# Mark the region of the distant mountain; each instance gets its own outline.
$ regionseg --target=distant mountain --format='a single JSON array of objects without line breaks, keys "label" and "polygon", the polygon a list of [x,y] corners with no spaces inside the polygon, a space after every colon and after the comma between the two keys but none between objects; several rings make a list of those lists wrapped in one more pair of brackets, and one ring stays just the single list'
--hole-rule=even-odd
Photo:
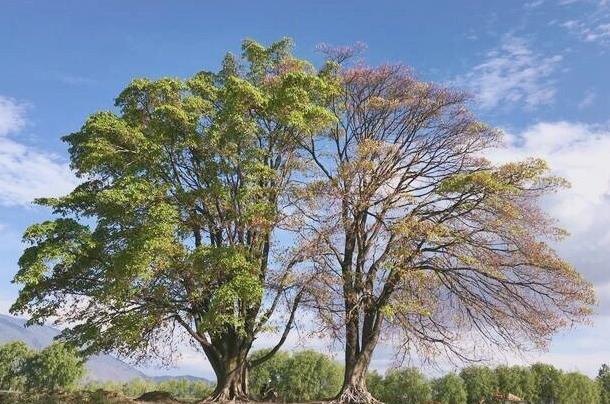
[{"label": "distant mountain", "polygon": [[[54,328],[47,326],[37,326],[23,327],[26,320],[10,316],[0,314],[0,344],[6,343],[12,341],[19,340],[24,342],[32,348],[40,349],[49,345],[60,331]],[[145,374],[124,362],[109,355],[97,355],[92,357],[87,361],[86,366],[88,371],[86,377],[89,381],[110,381],[123,382],[138,378],[148,378]]]}]

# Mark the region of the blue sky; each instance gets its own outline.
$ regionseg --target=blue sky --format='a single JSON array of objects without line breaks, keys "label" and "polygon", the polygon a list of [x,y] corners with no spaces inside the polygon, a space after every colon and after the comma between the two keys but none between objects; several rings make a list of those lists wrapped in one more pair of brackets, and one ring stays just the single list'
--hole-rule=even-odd
[{"label": "blue sky", "polygon": [[[475,111],[488,122],[505,130],[508,146],[493,157],[499,160],[536,156],[547,158],[555,170],[572,182],[573,188],[544,202],[573,236],[556,248],[595,284],[601,302],[592,326],[574,329],[555,337],[549,353],[505,358],[511,361],[542,359],[567,369],[594,373],[602,362],[610,362],[610,274],[605,263],[610,262],[610,50],[610,0],[452,1],[236,1],[214,2],[188,1],[54,1],[0,0],[0,311],[5,312],[17,293],[11,282],[21,250],[20,236],[26,226],[49,216],[46,211],[30,204],[31,198],[68,192],[75,182],[67,167],[66,147],[58,138],[79,128],[89,113],[112,108],[113,99],[133,77],[189,76],[203,69],[216,69],[225,51],[239,52],[240,41],[248,36],[266,44],[286,35],[294,38],[298,56],[320,61],[314,47],[321,42],[340,45],[364,42],[368,47],[365,56],[368,63],[399,62],[410,64],[421,78],[463,87],[476,95]],[[174,371],[210,375],[209,367],[196,355],[187,353]],[[387,350],[381,349],[373,365],[382,370],[391,363]],[[319,340],[310,340],[309,345],[325,345]]]}]

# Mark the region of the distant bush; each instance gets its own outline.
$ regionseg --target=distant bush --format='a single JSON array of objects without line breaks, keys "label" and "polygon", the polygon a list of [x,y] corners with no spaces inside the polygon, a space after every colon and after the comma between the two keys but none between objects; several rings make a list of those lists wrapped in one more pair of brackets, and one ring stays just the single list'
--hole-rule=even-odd
[{"label": "distant bush", "polygon": [[57,342],[39,351],[32,350],[24,342],[16,341],[0,346],[0,388],[4,390],[50,390],[67,389],[75,385],[84,373],[84,362],[75,351]]},{"label": "distant bush", "polygon": [[23,374],[25,378],[25,389],[50,390],[67,389],[73,387],[77,381],[81,379],[85,372],[84,361],[77,353],[76,351],[58,342],[54,342],[49,346],[38,352],[28,357],[23,364]]},{"label": "distant bush", "polygon": [[34,353],[26,344],[20,341],[14,341],[0,346],[0,390],[21,390],[26,382],[23,374],[23,368],[25,363]]},{"label": "distant bush", "polygon": [[[341,365],[324,354],[310,350],[305,350],[290,354],[283,352],[279,352],[270,359],[250,371],[250,391],[252,396],[256,398],[262,398],[260,392],[268,382],[283,401],[304,401],[328,399],[336,395],[341,387],[343,375],[343,370]],[[252,353],[252,359],[263,355],[268,351],[263,350]]]},{"label": "distant bush", "polygon": [[460,376],[454,373],[449,373],[444,376],[433,381],[433,397],[436,402],[444,404],[466,404],[468,397],[464,381]]},{"label": "distant bush", "polygon": [[171,379],[158,382],[144,379],[134,379],[125,383],[109,382],[92,382],[86,383],[83,387],[85,390],[94,391],[101,389],[107,391],[112,391],[119,392],[128,397],[139,397],[147,392],[158,391],[168,392],[174,397],[181,399],[200,399],[209,396],[212,392],[212,388],[207,382],[201,381],[182,379]]},{"label": "distant bush", "polygon": [[443,404],[497,403],[504,402],[501,397],[510,394],[517,396],[529,403],[542,404],[610,404],[610,368],[603,365],[596,380],[577,372],[565,373],[551,365],[538,363],[529,367],[511,366],[501,366],[494,368],[483,366],[470,366],[463,369],[460,374],[450,373],[442,377],[430,380],[416,369],[410,368],[389,370],[384,377],[375,372],[370,373],[367,379],[368,388],[375,397],[387,403],[415,404],[432,402]]}]

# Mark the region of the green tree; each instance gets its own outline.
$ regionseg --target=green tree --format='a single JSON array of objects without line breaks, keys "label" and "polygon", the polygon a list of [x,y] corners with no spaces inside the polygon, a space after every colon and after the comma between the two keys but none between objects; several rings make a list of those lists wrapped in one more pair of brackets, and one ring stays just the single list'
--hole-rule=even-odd
[{"label": "green tree", "polygon": [[448,374],[433,381],[433,397],[435,401],[444,404],[466,404],[468,397],[465,384],[461,377],[454,373],[448,373]]},{"label": "green tree", "polygon": [[600,404],[610,404],[610,367],[604,363],[600,368],[597,376],[596,380],[599,386],[600,394]]},{"label": "green tree", "polygon": [[534,401],[541,404],[557,404],[561,403],[562,393],[562,372],[551,365],[538,363],[530,367],[532,373],[534,377],[535,387],[535,397]]},{"label": "green tree", "polygon": [[498,389],[498,381],[495,373],[491,368],[484,366],[470,366],[465,368],[459,373],[464,382],[468,396],[468,404],[479,404],[483,400],[491,400]]},{"label": "green tree", "polygon": [[282,390],[282,397],[289,401],[305,401],[327,399],[337,394],[341,386],[342,378],[342,366],[330,358],[326,355],[310,350],[293,353],[288,361],[284,372],[285,377]]},{"label": "green tree", "polygon": [[20,390],[24,385],[23,369],[26,362],[33,355],[33,351],[22,341],[14,341],[5,344],[0,347],[0,389],[5,390]]},{"label": "green tree", "polygon": [[529,368],[517,366],[507,367],[509,366],[500,366],[495,369],[496,376],[498,381],[498,391],[503,394],[513,394],[525,400],[532,400],[535,396],[535,382],[533,374],[530,372]]},{"label": "green tree", "polygon": [[420,404],[425,403],[430,400],[432,391],[430,383],[426,377],[416,368],[406,368],[404,369],[396,369],[388,371],[385,376],[383,382],[383,388],[381,393],[378,398],[383,402],[390,404]]},{"label": "green tree", "polygon": [[[250,376],[252,393],[260,398],[260,389],[268,383],[276,390],[281,399],[288,401],[306,401],[326,399],[336,394],[340,390],[342,379],[342,367],[326,355],[310,350],[306,350],[289,354],[280,352],[263,364],[253,369]],[[253,358],[266,354],[266,349],[252,354]]]},{"label": "green tree", "polygon": [[40,351],[28,357],[23,366],[23,372],[25,380],[26,388],[36,390],[54,390],[71,388],[84,375],[85,371],[84,361],[74,349],[70,348],[59,342],[54,343]]},{"label": "green tree", "polygon": [[[256,367],[250,372],[249,377],[251,396],[260,399],[263,388],[270,384],[272,388],[279,392],[283,389],[285,376],[285,369],[290,358],[289,354],[283,351],[278,351],[273,357]],[[250,357],[253,361],[268,354],[269,350],[268,349],[264,349],[253,352]]]},{"label": "green tree", "polygon": [[559,402],[567,404],[596,404],[600,403],[600,392],[597,383],[585,375],[577,372],[571,372],[562,375],[561,398]]},{"label": "green tree", "polygon": [[[227,54],[220,72],[201,72],[186,80],[171,78],[134,80],[116,98],[117,111],[93,113],[80,130],[62,138],[68,143],[72,167],[83,182],[68,195],[58,198],[43,198],[36,202],[52,209],[58,218],[28,227],[23,238],[30,245],[22,255],[15,281],[23,286],[11,312],[31,314],[30,325],[62,313],[62,320],[78,325],[65,328],[60,337],[86,349],[85,354],[110,350],[135,359],[173,351],[157,348],[172,346],[173,331],[180,326],[203,350],[216,374],[217,384],[212,400],[247,399],[247,370],[271,357],[285,340],[304,289],[289,272],[296,270],[303,254],[296,247],[278,254],[285,247],[274,243],[279,226],[284,232],[299,224],[290,207],[295,186],[300,183],[294,174],[308,163],[297,149],[303,137],[329,126],[336,119],[323,105],[328,94],[336,89],[307,62],[292,56],[292,41],[284,39],[265,47],[249,39],[243,42],[241,59]],[[280,329],[279,343],[266,355],[248,363],[247,354],[257,334],[274,326]]]}]

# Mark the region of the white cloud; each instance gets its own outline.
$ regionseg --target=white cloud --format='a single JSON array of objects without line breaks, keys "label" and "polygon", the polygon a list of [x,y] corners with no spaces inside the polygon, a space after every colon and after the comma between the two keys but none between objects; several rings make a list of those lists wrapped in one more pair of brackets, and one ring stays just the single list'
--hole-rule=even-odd
[{"label": "white cloud", "polygon": [[610,271],[608,266],[610,256],[610,129],[580,123],[560,122],[544,122],[532,126],[519,133],[508,135],[508,147],[497,151],[492,158],[501,161],[522,159],[529,156],[544,158],[549,164],[554,173],[565,178],[571,183],[571,187],[547,198],[544,203],[550,214],[559,220],[560,225],[570,231],[570,236],[556,246],[560,254],[573,263],[584,276],[595,285],[600,300],[599,311],[603,313],[609,312],[610,302]]},{"label": "white cloud", "polygon": [[15,132],[21,129],[25,126],[25,105],[18,103],[14,100],[0,95],[0,136],[2,136],[12,132]]},{"label": "white cloud", "polygon": [[499,47],[487,53],[484,61],[476,66],[467,74],[457,79],[457,84],[465,86],[471,90],[477,98],[480,106],[486,109],[502,106],[512,106],[523,103],[526,107],[532,108],[552,102],[555,94],[555,88],[550,77],[554,72],[562,59],[561,55],[544,56],[533,51],[526,40],[512,36],[506,36]]},{"label": "white cloud", "polygon": [[76,180],[67,163],[54,155],[31,147],[12,139],[6,136],[19,132],[26,124],[25,111],[24,106],[9,98],[0,96],[0,205],[8,206],[27,205],[35,198],[45,196],[55,196],[67,193],[75,186]]}]

